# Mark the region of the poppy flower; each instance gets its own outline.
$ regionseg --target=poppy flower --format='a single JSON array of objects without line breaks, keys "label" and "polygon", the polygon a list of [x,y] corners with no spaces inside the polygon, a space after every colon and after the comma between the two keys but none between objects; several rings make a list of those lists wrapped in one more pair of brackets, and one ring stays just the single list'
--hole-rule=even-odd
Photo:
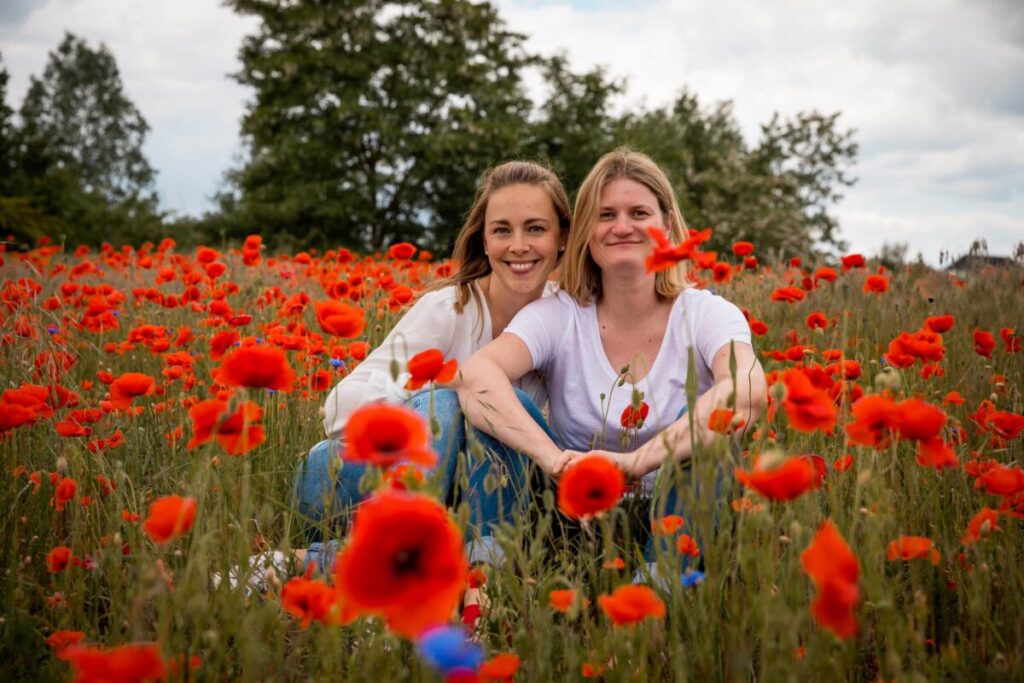
[{"label": "poppy flower", "polygon": [[363,308],[332,300],[314,302],[317,321],[324,332],[342,338],[353,338],[361,335],[365,327],[365,312]]},{"label": "poppy flower", "polygon": [[463,536],[442,504],[424,495],[385,490],[377,493],[358,507],[348,543],[338,555],[335,564],[335,583],[347,607],[361,614],[378,614],[386,620],[391,630],[408,637],[415,637],[429,627],[448,621],[465,586],[468,564],[465,556]]},{"label": "poppy flower", "polygon": [[700,552],[699,548],[695,540],[689,534],[681,534],[677,540],[676,546],[679,554],[694,557],[699,556]]},{"label": "poppy flower", "polygon": [[458,363],[456,359],[451,359],[445,362],[442,352],[436,349],[428,349],[411,357],[408,362],[408,370],[411,377],[405,386],[407,390],[415,391],[420,389],[429,382],[444,384],[453,381],[458,369]]},{"label": "poppy flower", "polygon": [[841,473],[847,471],[853,464],[853,456],[849,454],[846,454],[836,459],[833,463],[833,469],[837,472]]},{"label": "poppy flower", "polygon": [[810,329],[824,329],[828,327],[828,320],[824,313],[819,311],[810,313],[806,320],[806,326]]},{"label": "poppy flower", "polygon": [[733,244],[731,248],[734,255],[738,257],[744,257],[750,255],[754,250],[754,245],[748,241],[738,241]]},{"label": "poppy flower", "polygon": [[921,465],[938,469],[958,467],[960,463],[950,445],[941,438],[936,437],[931,439],[919,442],[916,460]]},{"label": "poppy flower", "polygon": [[350,610],[344,610],[341,595],[334,587],[329,586],[322,580],[314,580],[304,577],[291,577],[281,589],[280,600],[283,609],[300,620],[300,626],[305,629],[314,621],[327,625],[341,625],[352,621],[356,615]]},{"label": "poppy flower", "polygon": [[217,333],[212,336],[209,341],[210,351],[210,357],[213,361],[222,359],[227,349],[240,340],[240,336],[237,330],[231,330],[224,330]]},{"label": "poppy flower", "polygon": [[788,501],[795,499],[807,491],[817,488],[820,484],[820,479],[813,463],[806,457],[798,456],[785,459],[773,467],[767,465],[768,458],[759,457],[750,472],[741,468],[736,468],[734,472],[736,478],[744,487],[753,489],[770,500]]},{"label": "poppy flower", "polygon": [[233,413],[227,415],[228,403],[217,399],[208,399],[195,404],[188,410],[193,427],[193,437],[186,445],[187,449],[191,450],[215,438],[229,455],[243,455],[265,441],[265,430],[261,423],[262,409],[255,403],[250,401],[240,402]]},{"label": "poppy flower", "polygon": [[937,316],[930,316],[925,321],[925,327],[929,330],[938,334],[942,334],[950,330],[953,326],[955,322],[955,318],[951,315],[941,315]]},{"label": "poppy flower", "polygon": [[513,653],[501,653],[494,656],[489,660],[483,663],[478,672],[480,679],[486,681],[511,681],[520,667],[520,660],[519,656]]},{"label": "poppy flower", "polygon": [[58,573],[67,569],[71,564],[74,558],[72,549],[70,547],[61,545],[54,548],[47,554],[46,559],[47,568],[50,573]]},{"label": "poppy flower", "polygon": [[663,618],[666,613],[665,605],[652,589],[646,586],[636,585],[626,585],[618,587],[612,594],[599,596],[598,601],[601,608],[616,626],[626,626],[638,623],[648,618]]},{"label": "poppy flower", "polygon": [[1019,353],[1024,347],[1024,337],[1016,333],[1014,328],[1004,327],[1000,329],[1000,336],[1004,342],[1006,352],[1011,353]]},{"label": "poppy flower", "polygon": [[651,524],[652,532],[657,535],[671,535],[685,526],[685,519],[679,515],[665,515],[667,516],[652,520]]},{"label": "poppy flower", "polygon": [[998,524],[999,516],[999,512],[987,507],[983,507],[972,519],[968,524],[961,540],[961,545],[968,546],[978,542],[985,536],[994,531],[1002,531]]},{"label": "poppy flower", "polygon": [[732,266],[726,262],[717,262],[713,265],[712,272],[714,282],[719,283],[725,283],[730,280],[732,273]]},{"label": "poppy flower", "polygon": [[75,675],[73,679],[74,683],[131,683],[162,680],[166,675],[166,666],[158,644],[152,643],[132,643],[107,649],[87,646],[73,645],[63,649],[58,653],[58,657],[69,662]]},{"label": "poppy flower", "polygon": [[646,232],[655,244],[654,248],[645,260],[645,270],[649,273],[655,273],[670,269],[680,263],[695,258],[699,245],[711,237],[711,230],[699,231],[691,231],[690,235],[680,244],[675,244],[670,243],[663,229],[655,227],[649,227]]},{"label": "poppy flower", "polygon": [[623,429],[641,429],[649,413],[649,405],[645,402],[641,402],[637,409],[631,405],[627,405],[620,417],[620,423]]},{"label": "poppy flower", "polygon": [[807,374],[800,369],[787,369],[780,378],[787,389],[783,405],[791,426],[798,431],[809,432],[819,430],[830,433],[836,423],[836,409],[831,397],[824,391],[814,386]]},{"label": "poppy flower", "polygon": [[288,362],[283,349],[266,345],[241,346],[225,356],[216,374],[217,382],[224,386],[239,386],[270,389],[287,392],[291,390],[296,376]]},{"label": "poppy flower", "polygon": [[116,408],[123,410],[128,408],[135,397],[154,394],[155,388],[155,381],[153,377],[142,373],[128,372],[116,378],[110,385],[110,402]]},{"label": "poppy flower", "polygon": [[763,336],[768,333],[769,329],[767,324],[760,320],[752,319],[749,324],[752,333],[756,336]]},{"label": "poppy flower", "polygon": [[601,456],[592,455],[578,459],[567,467],[558,483],[558,505],[562,512],[572,518],[583,518],[604,512],[615,506],[625,491],[625,478],[621,470],[610,460]]},{"label": "poppy flower", "polygon": [[889,287],[889,279],[883,275],[874,274],[875,275],[868,275],[863,284],[863,291],[867,293],[883,293],[888,291]]},{"label": "poppy flower", "polygon": [[54,490],[54,497],[52,502],[57,512],[63,511],[66,504],[73,499],[77,491],[77,483],[75,479],[69,477],[65,477],[58,480]]},{"label": "poppy flower", "polygon": [[573,589],[560,589],[549,592],[549,606],[553,609],[560,612],[567,612],[572,606],[576,599],[577,591]]},{"label": "poppy flower", "polygon": [[888,561],[911,561],[917,559],[926,559],[934,565],[938,565],[941,559],[939,551],[934,548],[934,542],[926,537],[914,536],[901,536],[887,544],[886,555]]},{"label": "poppy flower", "polygon": [[344,430],[346,447],[342,456],[345,460],[372,464],[386,468],[404,462],[410,462],[429,467],[436,463],[437,457],[431,448],[428,427],[423,418],[414,411],[404,406],[384,404],[371,404],[359,408],[350,415]]},{"label": "poppy flower", "polygon": [[866,263],[865,257],[861,254],[856,253],[843,256],[840,259],[843,272],[848,271],[854,268],[860,268],[865,267]]},{"label": "poppy flower", "polygon": [[412,244],[405,242],[392,245],[389,249],[389,257],[396,260],[406,260],[410,259],[415,255],[417,248]]},{"label": "poppy flower", "polygon": [[883,394],[870,394],[862,397],[852,405],[851,412],[855,420],[844,427],[851,441],[858,444],[883,449],[888,447],[894,428],[892,417],[897,412],[896,403]]},{"label": "poppy flower", "polygon": [[806,297],[806,292],[798,287],[781,287],[772,291],[769,297],[771,301],[779,302],[794,303],[802,300]]},{"label": "poppy flower", "polygon": [[992,361],[992,353],[996,345],[993,335],[989,332],[984,330],[976,329],[973,332],[974,351],[978,354]]},{"label": "poppy flower", "polygon": [[46,644],[50,646],[56,653],[59,653],[69,646],[75,645],[82,641],[85,635],[83,631],[63,630],[59,630],[54,632],[45,639]]},{"label": "poppy flower", "polygon": [[1024,468],[1019,466],[1011,467],[998,463],[994,463],[981,474],[976,482],[976,488],[984,488],[986,493],[1006,497],[1013,496],[1024,491]]},{"label": "poppy flower", "polygon": [[822,266],[817,269],[814,274],[814,282],[816,286],[822,279],[828,282],[834,282],[837,278],[837,274],[834,268]]},{"label": "poppy flower", "polygon": [[715,409],[710,414],[708,428],[712,431],[725,435],[729,434],[742,427],[745,421],[741,418],[736,417],[734,411],[730,409]]},{"label": "poppy flower", "polygon": [[192,498],[185,498],[175,495],[169,495],[157,499],[150,505],[147,517],[143,524],[143,529],[153,542],[159,544],[164,544],[186,534],[193,526],[196,510],[196,501]]},{"label": "poppy flower", "polygon": [[811,577],[817,588],[817,594],[811,608],[812,614],[818,623],[841,638],[854,637],[859,628],[853,611],[859,600],[859,563],[849,547],[830,520],[825,520],[807,548],[801,555],[802,570]]},{"label": "poppy flower", "polygon": [[901,438],[911,440],[928,441],[938,436],[946,421],[946,414],[940,409],[919,399],[908,399],[898,404],[895,412],[891,417],[891,422],[897,429]]}]

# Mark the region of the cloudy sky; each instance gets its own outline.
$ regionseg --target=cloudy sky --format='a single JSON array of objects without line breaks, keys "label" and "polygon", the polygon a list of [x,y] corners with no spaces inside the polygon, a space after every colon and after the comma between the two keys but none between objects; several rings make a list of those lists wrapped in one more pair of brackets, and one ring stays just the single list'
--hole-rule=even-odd
[{"label": "cloudy sky", "polygon": [[[965,252],[974,239],[985,238],[991,253],[1008,254],[1024,239],[1024,3],[1019,0],[862,0],[765,2],[662,0],[648,2],[496,0],[509,26],[529,36],[528,48],[541,53],[565,52],[577,70],[600,65],[629,84],[621,108],[667,104],[687,85],[706,103],[729,99],[749,141],[757,140],[760,125],[776,111],[787,117],[803,110],[842,111],[841,123],[855,129],[861,153],[853,174],[859,179],[838,207],[842,235],[854,250],[873,253],[885,242],[907,242],[934,264],[942,251]],[[164,209],[195,214],[211,206],[209,199],[239,152],[238,123],[248,93],[227,76],[237,69],[236,53],[243,36],[255,27],[214,0],[0,0],[0,51],[10,75],[9,105],[19,107],[31,74],[38,75],[66,29],[94,43],[104,41],[116,57],[127,92],[152,127],[145,151],[158,173],[158,189]]]}]

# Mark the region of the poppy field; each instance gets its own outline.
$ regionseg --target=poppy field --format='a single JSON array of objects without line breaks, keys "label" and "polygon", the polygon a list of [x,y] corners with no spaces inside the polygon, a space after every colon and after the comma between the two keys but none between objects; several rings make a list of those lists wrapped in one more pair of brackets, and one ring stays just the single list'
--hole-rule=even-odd
[{"label": "poppy field", "polygon": [[[0,501],[0,677],[4,680],[482,680],[1020,680],[1024,675],[1024,278],[1020,271],[994,269],[958,276],[919,264],[889,270],[854,253],[830,263],[760,262],[755,246],[741,241],[725,252],[700,251],[705,234],[694,233],[684,246],[658,245],[651,266],[690,259],[697,280],[743,308],[769,382],[768,411],[749,426],[727,408],[713,411],[708,425],[717,437],[695,448],[692,468],[665,468],[658,483],[679,488],[688,516],[657,515],[605,459],[585,458],[531,498],[523,515],[502,526],[496,538],[509,560],[501,567],[470,566],[465,558],[466,504],[446,508],[436,497],[437,484],[418,469],[433,462],[428,425],[376,405],[351,420],[344,459],[374,464],[362,482],[371,497],[359,510],[330,573],[256,569],[252,558],[307,547],[310,524],[292,504],[294,476],[308,450],[323,437],[321,405],[328,392],[381,341],[415,296],[454,266],[406,243],[365,257],[342,249],[275,255],[254,235],[241,246],[179,250],[173,242],[69,251],[45,241],[29,251],[0,251],[0,374]],[[428,390],[458,370],[437,353],[407,363],[415,385]],[[458,613],[467,586],[488,596],[472,633]],[[647,408],[638,396],[629,411],[609,418],[635,427]],[[648,568],[641,554],[648,533],[658,540],[658,563]],[[470,444],[466,461],[488,456]]]}]

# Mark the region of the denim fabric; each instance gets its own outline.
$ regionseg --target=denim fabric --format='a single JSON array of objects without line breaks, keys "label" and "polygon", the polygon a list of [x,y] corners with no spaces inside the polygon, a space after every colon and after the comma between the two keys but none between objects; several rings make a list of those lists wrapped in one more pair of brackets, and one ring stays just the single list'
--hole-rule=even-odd
[{"label": "denim fabric", "polygon": [[[322,541],[322,530],[324,526],[338,533],[343,533],[355,508],[366,497],[359,489],[360,482],[367,469],[367,465],[342,461],[340,457],[344,444],[341,440],[331,439],[319,442],[311,450],[297,472],[294,490],[296,508],[303,517],[314,523],[307,528],[307,535],[310,541]],[[458,451],[465,446],[465,423],[455,391],[442,389],[417,393],[407,401],[407,405],[426,419],[432,415],[439,431],[433,440],[433,446],[440,456],[437,465],[425,474],[438,477],[442,499],[447,501],[451,496]],[[330,475],[332,467],[338,468],[335,476]]]}]

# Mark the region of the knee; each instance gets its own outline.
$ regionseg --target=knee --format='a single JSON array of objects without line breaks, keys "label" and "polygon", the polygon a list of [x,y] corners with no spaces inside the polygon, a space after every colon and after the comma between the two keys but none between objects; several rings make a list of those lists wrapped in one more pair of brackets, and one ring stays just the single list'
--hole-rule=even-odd
[{"label": "knee", "polygon": [[302,501],[317,498],[330,486],[330,475],[331,465],[338,457],[341,446],[340,442],[336,440],[324,440],[315,445],[299,465],[295,481],[296,496]]}]

